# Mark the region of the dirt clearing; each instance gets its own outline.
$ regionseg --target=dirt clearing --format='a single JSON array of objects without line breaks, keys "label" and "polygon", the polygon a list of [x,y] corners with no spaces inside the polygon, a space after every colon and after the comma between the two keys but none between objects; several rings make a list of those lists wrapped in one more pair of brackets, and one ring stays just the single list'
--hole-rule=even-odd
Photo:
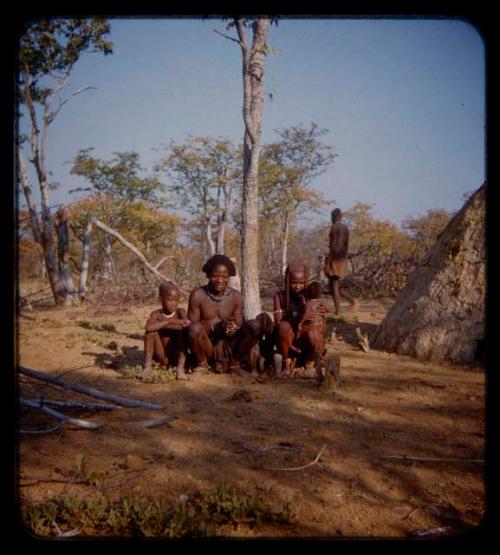
[{"label": "dirt clearing", "polygon": [[[22,435],[19,447],[19,504],[29,506],[60,495],[93,495],[98,491],[113,499],[126,494],[166,498],[176,503],[181,497],[212,490],[218,485],[229,484],[239,492],[255,491],[274,506],[289,501],[294,513],[289,525],[265,524],[258,528],[238,527],[220,532],[229,537],[406,537],[421,534],[451,535],[478,525],[484,514],[485,376],[481,367],[434,364],[371,349],[364,353],[357,344],[355,328],[367,333],[382,320],[392,302],[383,300],[365,300],[354,313],[347,312],[342,319],[329,318],[329,338],[335,329],[335,339],[327,348],[341,357],[341,385],[334,393],[318,389],[314,377],[302,373],[293,379],[247,378],[214,374],[197,375],[189,382],[143,383],[133,377],[133,370],[142,362],[143,348],[141,337],[146,317],[157,306],[97,307],[31,310],[19,318],[18,351],[20,365],[112,393],[161,405],[161,410],[122,408],[100,412],[60,410],[103,425],[99,430],[81,430],[69,425],[50,435]],[[21,376],[20,387],[28,397],[94,402],[98,400]],[[88,471],[103,477],[99,486],[44,480],[71,479],[83,457]],[[20,424],[24,430],[51,427],[55,422],[34,411],[22,409]],[[137,423],[170,415],[178,418],[167,424],[148,429]]]}]

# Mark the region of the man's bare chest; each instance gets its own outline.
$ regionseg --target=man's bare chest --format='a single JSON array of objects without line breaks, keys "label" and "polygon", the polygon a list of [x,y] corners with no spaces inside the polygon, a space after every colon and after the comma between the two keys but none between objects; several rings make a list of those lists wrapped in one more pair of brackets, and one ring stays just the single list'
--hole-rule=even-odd
[{"label": "man's bare chest", "polygon": [[205,298],[201,300],[200,307],[200,314],[201,320],[210,320],[215,318],[224,319],[230,318],[233,315],[236,304],[236,300],[233,295],[225,295],[219,299],[210,297],[205,294]]}]

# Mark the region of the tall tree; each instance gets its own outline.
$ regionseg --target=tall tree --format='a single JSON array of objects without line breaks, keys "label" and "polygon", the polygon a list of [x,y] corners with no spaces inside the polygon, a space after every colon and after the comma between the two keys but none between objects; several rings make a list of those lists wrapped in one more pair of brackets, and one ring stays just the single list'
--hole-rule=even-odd
[{"label": "tall tree", "polygon": [[322,174],[328,167],[332,165],[337,155],[333,154],[331,147],[322,143],[319,139],[329,131],[319,128],[316,123],[311,123],[309,127],[295,126],[277,131],[280,141],[264,146],[261,158],[261,175],[259,190],[262,211],[266,213],[268,217],[279,223],[281,230],[281,271],[283,275],[287,264],[288,243],[291,226],[298,216],[308,211],[315,211],[321,207],[328,206],[332,202],[326,200],[322,194],[310,188],[312,180]]},{"label": "tall tree", "polygon": [[[71,170],[71,174],[84,177],[91,187],[74,189],[73,191],[92,191],[96,201],[94,211],[85,213],[88,221],[93,217],[118,230],[125,228],[129,234],[134,232],[144,236],[146,251],[155,236],[156,230],[161,228],[159,216],[158,222],[147,222],[143,215],[153,213],[163,203],[159,195],[164,190],[164,186],[156,176],[149,175],[141,176],[144,169],[140,164],[139,155],[135,151],[114,153],[112,160],[102,160],[91,155],[92,148],[80,150],[75,157]],[[115,238],[107,233],[104,237],[103,250],[104,256],[103,277],[109,280],[113,272],[112,245]]]},{"label": "tall tree", "polygon": [[409,217],[402,222],[402,227],[408,231],[413,240],[413,255],[416,260],[420,259],[432,246],[440,234],[445,228],[452,217],[453,213],[440,209],[429,209],[425,215],[418,217]]},{"label": "tall tree", "polygon": [[[227,224],[234,197],[234,192],[238,185],[238,181],[241,176],[241,153],[228,139],[220,138],[196,137],[181,144],[170,143],[168,156],[161,162],[161,167],[169,174],[172,179],[169,189],[181,203],[200,223],[202,240],[205,257],[218,253],[224,253],[224,243]],[[216,235],[214,240],[213,229],[215,224]]]},{"label": "tall tree", "polygon": [[[63,90],[69,83],[71,73],[80,56],[85,52],[101,52],[106,55],[112,53],[112,44],[104,39],[111,29],[105,18],[95,18],[91,19],[77,18],[67,19],[55,18],[36,21],[30,25],[20,37],[18,102],[24,106],[28,116],[31,129],[29,138],[24,142],[24,137],[18,136],[18,168],[21,182],[31,219],[34,237],[39,240],[43,250],[49,280],[55,301],[60,304],[76,300],[76,296],[69,293],[58,267],[49,197],[48,169],[46,165],[48,130],[62,108],[71,97],[79,94],[91,87],[82,87],[63,100],[60,96]],[[34,166],[40,191],[41,216],[39,220],[35,206],[33,193],[23,163],[22,144],[26,142],[30,145],[30,155],[29,160]],[[53,105],[57,99],[57,106]]]},{"label": "tall tree", "polygon": [[[227,26],[227,28],[236,27],[238,39],[219,33],[240,45],[242,56],[243,101],[244,138],[243,143],[242,229],[241,238],[242,286],[244,316],[248,319],[254,318],[261,310],[259,283],[258,250],[259,239],[258,228],[258,182],[259,160],[264,99],[264,56],[271,51],[267,43],[267,36],[271,20],[267,17],[259,17],[251,19],[236,17]],[[246,32],[250,26],[252,33],[251,44]]]}]

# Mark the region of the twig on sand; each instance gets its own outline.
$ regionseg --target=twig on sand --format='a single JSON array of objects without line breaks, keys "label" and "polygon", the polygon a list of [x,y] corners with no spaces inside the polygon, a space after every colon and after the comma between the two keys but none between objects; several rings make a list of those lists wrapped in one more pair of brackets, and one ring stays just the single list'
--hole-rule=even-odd
[{"label": "twig on sand", "polygon": [[42,477],[20,476],[19,480],[32,480],[28,483],[23,483],[19,484],[20,487],[24,487],[34,485],[38,483],[59,483],[82,484],[88,484],[88,480],[86,479],[57,478]]},{"label": "twig on sand", "polygon": [[55,521],[52,521],[51,524],[55,532],[57,537],[72,537],[77,535],[80,534],[80,530],[75,528],[75,529],[66,532],[62,532]]},{"label": "twig on sand", "polygon": [[136,425],[141,427],[148,428],[155,427],[169,423],[174,420],[179,418],[176,416],[168,416],[162,418],[156,419],[152,419],[141,421],[136,423]]},{"label": "twig on sand", "polygon": [[299,471],[305,469],[314,465],[317,464],[323,452],[326,447],[326,444],[324,444],[315,459],[315,460],[305,465],[298,467],[264,467],[264,468],[269,470],[286,471]]},{"label": "twig on sand", "polygon": [[261,457],[265,453],[274,450],[280,450],[293,451],[297,452],[301,450],[300,449],[291,445],[288,445],[280,443],[276,445],[273,445],[259,449],[257,448],[250,447],[239,441],[235,441],[233,442],[240,446],[244,449],[253,453]]},{"label": "twig on sand", "polygon": [[485,463],[484,459],[460,458],[445,458],[423,457],[417,457],[402,455],[403,456],[395,455],[382,455],[381,458],[388,459],[408,461],[417,462],[462,462]]}]

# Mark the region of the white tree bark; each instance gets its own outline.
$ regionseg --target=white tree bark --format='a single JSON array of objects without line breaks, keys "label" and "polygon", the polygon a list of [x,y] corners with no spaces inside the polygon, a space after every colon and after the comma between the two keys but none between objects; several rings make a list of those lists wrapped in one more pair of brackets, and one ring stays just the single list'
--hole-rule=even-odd
[{"label": "white tree bark", "polygon": [[81,269],[79,283],[79,289],[78,293],[79,297],[82,302],[85,298],[86,294],[88,274],[90,261],[90,247],[91,243],[92,221],[89,221],[84,234],[82,250]]},{"label": "white tree bark", "polygon": [[30,224],[34,239],[36,242],[41,243],[41,239],[39,223],[36,211],[36,208],[31,187],[29,181],[26,161],[20,149],[18,150],[19,156],[19,166],[21,183],[30,216]]},{"label": "white tree bark", "polygon": [[243,312],[246,319],[251,319],[261,312],[259,281],[258,248],[258,170],[261,136],[261,124],[263,115],[264,93],[263,87],[264,63],[264,56],[269,23],[269,19],[263,18],[256,19],[252,24],[253,36],[252,46],[248,44],[245,28],[242,19],[238,18],[235,21],[242,53],[243,99],[243,117],[245,126],[244,141],[242,218],[243,225],[241,249],[242,273]]}]

